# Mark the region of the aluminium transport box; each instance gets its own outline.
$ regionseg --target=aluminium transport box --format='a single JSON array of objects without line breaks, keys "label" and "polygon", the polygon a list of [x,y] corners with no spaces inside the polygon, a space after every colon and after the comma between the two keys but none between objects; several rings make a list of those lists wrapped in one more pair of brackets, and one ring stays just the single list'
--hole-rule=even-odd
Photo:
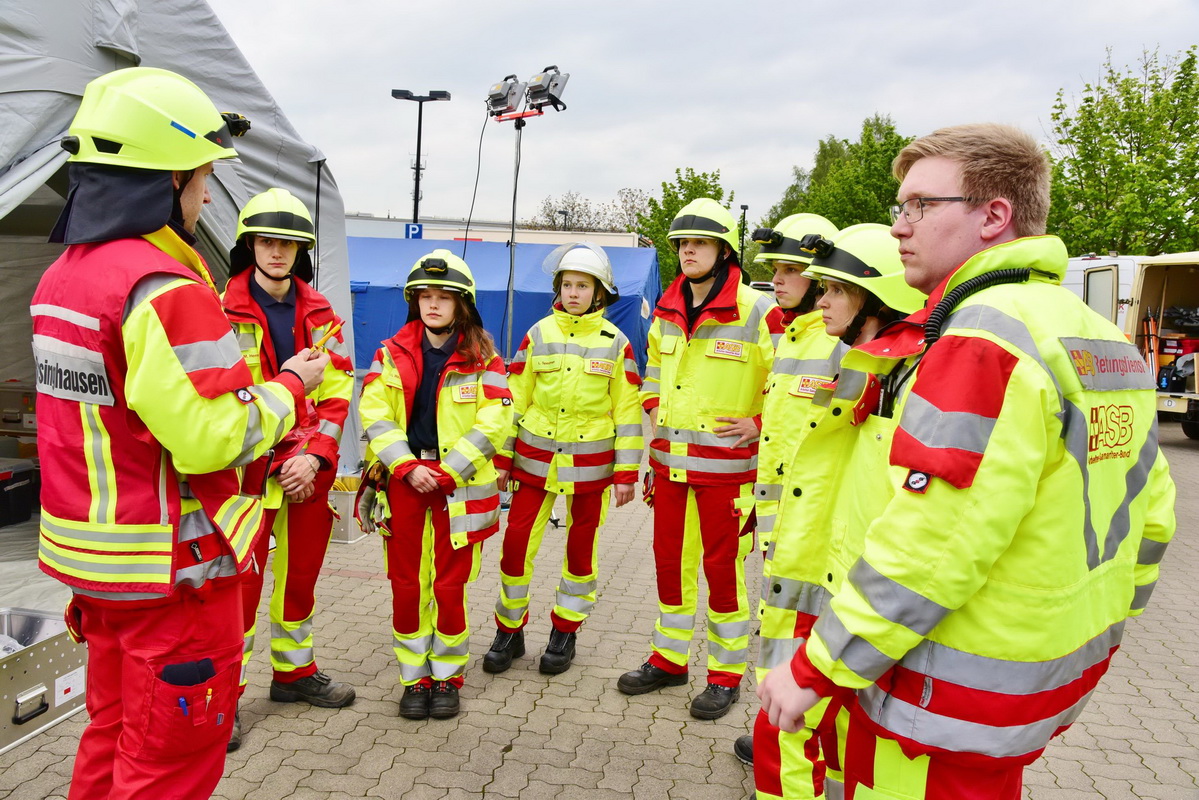
[{"label": "aluminium transport box", "polygon": [[85,645],[72,642],[61,614],[17,608],[0,608],[0,632],[11,649],[13,639],[21,648],[10,654],[0,656],[0,753],[5,752],[84,708],[87,650]]}]

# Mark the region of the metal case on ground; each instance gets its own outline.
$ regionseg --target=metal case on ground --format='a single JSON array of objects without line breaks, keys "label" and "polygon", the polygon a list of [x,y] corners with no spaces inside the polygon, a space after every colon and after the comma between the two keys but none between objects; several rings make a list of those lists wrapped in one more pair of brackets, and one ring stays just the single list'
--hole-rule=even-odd
[{"label": "metal case on ground", "polygon": [[23,648],[0,658],[0,753],[5,752],[84,708],[87,646],[71,641],[61,614],[17,608],[0,608],[0,633],[16,640]]}]

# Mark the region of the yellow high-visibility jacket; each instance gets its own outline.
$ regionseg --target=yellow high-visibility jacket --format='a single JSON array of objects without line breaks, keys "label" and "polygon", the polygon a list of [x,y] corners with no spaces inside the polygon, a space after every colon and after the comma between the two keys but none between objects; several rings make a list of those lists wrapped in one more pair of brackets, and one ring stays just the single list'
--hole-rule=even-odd
[{"label": "yellow high-visibility jacket", "polygon": [[953,273],[912,321],[922,321],[943,295],[974,278],[1007,269],[1031,269],[1029,281],[990,286],[964,297],[944,320],[942,336],[926,348],[924,331],[899,325],[845,356],[843,368],[889,376],[878,409],[885,415],[894,392],[895,433],[889,448],[888,494],[883,512],[857,517],[852,506],[839,510],[846,535],[833,534],[834,560],[848,571],[791,667],[798,681],[827,695],[840,686],[857,690],[858,702],[879,733],[897,740],[908,754],[936,752],[968,762],[981,756],[1026,764],[1077,717],[1120,642],[1126,618],[1144,610],[1174,525],[1174,484],[1158,445],[1152,371],[1119,331],[1059,285],[1068,257],[1057,237],[1041,236],[1008,242],[978,253]]},{"label": "yellow high-visibility jacket", "polygon": [[[316,433],[304,446],[304,452],[323,458],[327,468],[336,470],[339,457],[339,445],[353,390],[354,376],[349,350],[339,329],[326,344],[330,359],[321,382],[308,398],[314,404],[318,427]],[[266,380],[278,374],[280,362],[275,354],[264,313],[252,296],[248,287],[254,270],[249,269],[231,278],[222,297],[224,309],[232,324],[241,352],[257,383]],[[300,279],[295,279],[296,318],[295,343],[297,350],[313,346],[329,329],[343,323],[326,298]],[[276,477],[271,477],[267,483],[266,506],[277,509],[282,503],[283,493]],[[256,469],[248,470],[247,483],[259,485],[265,464],[260,460]]]},{"label": "yellow high-visibility jacket", "polygon": [[601,490],[613,483],[633,483],[637,480],[643,442],[638,394],[641,381],[629,339],[613,324],[604,318],[602,310],[575,316],[558,307],[529,330],[509,367],[509,386],[513,396],[514,430],[496,460],[497,467],[511,470],[514,478],[543,488],[552,493],[571,494]]},{"label": "yellow high-visibility jacket", "polygon": [[848,347],[825,332],[821,312],[817,310],[794,317],[780,337],[766,385],[762,411],[762,432],[759,445],[757,477],[754,490],[757,530],[760,546],[766,551],[774,537],[775,519],[784,480],[803,436],[810,430],[808,418],[812,412],[811,399],[818,388],[832,381],[836,374],[841,357]]},{"label": "yellow high-visibility jacket", "polygon": [[[486,538],[498,530],[499,502],[496,471],[492,460],[510,432],[512,417],[512,401],[500,357],[494,354],[485,361],[468,362],[456,351],[446,364],[437,396],[437,427],[441,469],[453,479],[457,488],[447,496],[452,546],[459,548]],[[377,351],[363,385],[359,411],[368,440],[367,462],[380,461],[396,481],[417,465],[418,457],[408,446],[407,424],[421,379],[423,323],[419,319],[407,324]]]},{"label": "yellow high-visibility jacket", "polygon": [[699,315],[693,327],[689,326],[681,276],[670,285],[656,308],[648,337],[648,364],[641,397],[646,411],[658,408],[657,435],[650,445],[650,462],[658,478],[695,485],[734,485],[754,482],[756,472],[758,444],[756,439],[737,449],[731,446],[738,438],[717,436],[712,429],[726,425],[715,418],[757,418],[762,411],[762,393],[774,354],[772,335],[782,333],[782,311],[765,295],[741,283],[741,270],[733,265],[718,292]]}]

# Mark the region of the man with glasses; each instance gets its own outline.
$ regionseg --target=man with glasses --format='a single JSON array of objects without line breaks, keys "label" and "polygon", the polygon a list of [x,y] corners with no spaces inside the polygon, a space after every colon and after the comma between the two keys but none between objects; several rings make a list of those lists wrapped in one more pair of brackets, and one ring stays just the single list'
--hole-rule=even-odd
[{"label": "man with glasses", "polygon": [[1059,238],[1044,235],[1049,195],[1049,167],[1034,139],[1007,126],[983,124],[942,129],[913,142],[898,155],[893,169],[901,184],[892,227],[909,284],[931,295],[926,308],[847,355],[869,358],[883,386],[874,398],[863,395],[858,404],[899,421],[889,447],[889,497],[881,514],[856,518],[851,504],[841,522],[849,531],[864,530],[855,552],[837,556],[853,566],[787,669],[773,670],[758,689],[769,722],[792,733],[818,698],[829,695],[848,708],[848,732],[824,756],[845,769],[844,796],[895,798],[1020,798],[1023,768],[1076,719],[1120,643],[1125,621],[1145,609],[1174,526],[1174,486],[1158,446],[1153,383],[1148,367],[1119,331],[1060,286],[1068,256]]}]

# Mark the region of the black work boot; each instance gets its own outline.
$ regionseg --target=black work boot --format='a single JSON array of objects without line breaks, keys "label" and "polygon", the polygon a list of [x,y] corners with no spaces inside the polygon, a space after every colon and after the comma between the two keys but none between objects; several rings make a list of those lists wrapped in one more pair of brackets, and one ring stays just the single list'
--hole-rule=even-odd
[{"label": "black work boot", "polygon": [[512,633],[497,629],[497,634],[483,660],[483,670],[488,673],[501,673],[509,669],[514,658],[523,656],[525,652],[524,629]]},{"label": "black work boot", "polygon": [[318,670],[316,673],[294,682],[284,683],[272,679],[270,690],[270,699],[277,702],[306,702],[315,706],[327,708],[339,708],[347,706],[354,702],[356,695],[355,690],[347,684],[332,681],[330,677]]},{"label": "black work boot", "polygon": [[737,738],[734,743],[733,748],[734,755],[743,763],[752,766],[753,762],[753,738],[752,734],[745,734]]},{"label": "black work boot", "polygon": [[446,681],[436,681],[432,689],[432,694],[429,705],[429,716],[435,719],[447,719],[456,716],[460,711],[459,692],[458,687]]},{"label": "black work boot", "polygon": [[647,662],[638,669],[623,674],[618,680],[618,690],[625,694],[632,695],[638,695],[657,690],[666,686],[677,686],[686,684],[688,680],[687,673],[670,673]]},{"label": "black work boot", "polygon": [[430,702],[432,687],[424,683],[418,683],[404,687],[404,692],[399,704],[399,713],[402,718],[419,720],[428,718],[430,714]]},{"label": "black work boot", "polygon": [[712,683],[708,683],[704,691],[693,699],[690,709],[690,713],[694,718],[706,720],[714,720],[724,716],[739,697],[740,687],[727,687]]},{"label": "black work boot", "polygon": [[235,712],[235,716],[232,727],[232,734],[230,739],[227,744],[227,753],[233,752],[239,749],[241,742],[241,733],[240,712]]},{"label": "black work boot", "polygon": [[539,670],[541,674],[559,674],[566,671],[572,664],[575,654],[576,633],[559,631],[555,626],[551,631],[548,645],[545,652],[540,659]]}]

